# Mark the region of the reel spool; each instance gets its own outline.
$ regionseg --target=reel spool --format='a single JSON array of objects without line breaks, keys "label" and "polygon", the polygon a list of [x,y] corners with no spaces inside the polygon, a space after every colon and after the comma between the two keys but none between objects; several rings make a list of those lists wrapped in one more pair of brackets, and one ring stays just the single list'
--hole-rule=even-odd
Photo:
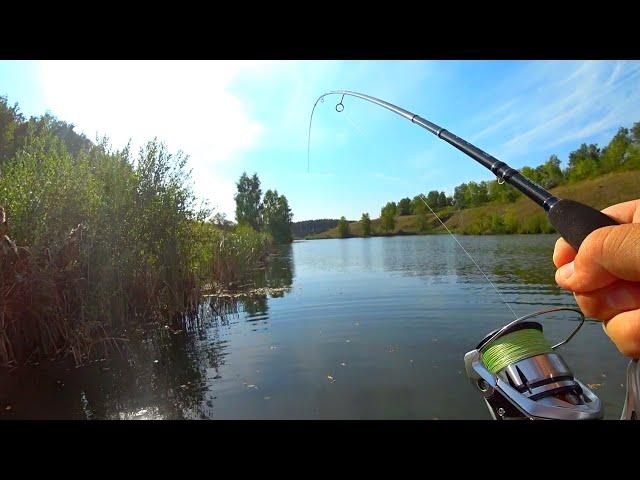
[{"label": "reel spool", "polygon": [[[577,420],[601,419],[604,412],[599,398],[586,386],[575,377],[560,355],[555,353],[555,349],[567,343],[577,332],[584,322],[584,315],[579,310],[571,308],[556,308],[531,314],[519,318],[499,329],[488,334],[477,346],[464,357],[467,374],[472,384],[482,395],[494,419],[498,420],[515,419],[544,419]],[[576,329],[563,341],[553,346],[544,338],[542,324],[528,319],[559,311],[570,311],[579,314],[580,322]]]}]

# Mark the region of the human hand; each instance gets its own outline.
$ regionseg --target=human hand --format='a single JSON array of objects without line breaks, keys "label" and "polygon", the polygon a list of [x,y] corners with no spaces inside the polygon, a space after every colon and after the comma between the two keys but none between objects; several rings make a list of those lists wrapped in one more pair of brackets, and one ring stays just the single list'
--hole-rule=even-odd
[{"label": "human hand", "polygon": [[558,269],[555,276],[556,281],[561,288],[572,291],[580,308],[585,315],[602,321],[605,332],[624,355],[635,358],[640,357],[640,199],[611,206],[603,210],[605,214],[618,221],[621,225],[603,227],[593,232],[585,238],[577,253],[564,239],[560,238],[556,243],[553,256],[554,263]]}]

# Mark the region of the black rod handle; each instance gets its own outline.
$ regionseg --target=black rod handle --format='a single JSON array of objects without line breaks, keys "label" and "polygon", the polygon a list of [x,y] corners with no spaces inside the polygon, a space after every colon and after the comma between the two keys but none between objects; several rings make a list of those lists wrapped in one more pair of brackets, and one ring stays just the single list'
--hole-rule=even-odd
[{"label": "black rod handle", "polygon": [[600,228],[607,226],[618,225],[618,222],[601,212],[591,207],[572,200],[560,199],[548,210],[548,217],[551,223],[566,241],[577,251],[584,240],[590,233]]}]

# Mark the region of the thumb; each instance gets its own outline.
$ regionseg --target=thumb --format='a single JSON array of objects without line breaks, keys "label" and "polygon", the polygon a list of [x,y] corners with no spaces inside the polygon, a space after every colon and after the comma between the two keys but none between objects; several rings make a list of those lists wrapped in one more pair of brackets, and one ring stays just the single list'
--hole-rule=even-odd
[{"label": "thumb", "polygon": [[640,358],[640,309],[621,313],[615,316],[603,324],[605,332],[616,345],[619,351],[626,356],[633,358]]},{"label": "thumb", "polygon": [[626,224],[600,228],[591,233],[582,243],[574,260],[556,271],[556,282],[563,288],[580,293],[590,292],[612,284],[619,279],[636,282],[640,281],[640,224]]}]

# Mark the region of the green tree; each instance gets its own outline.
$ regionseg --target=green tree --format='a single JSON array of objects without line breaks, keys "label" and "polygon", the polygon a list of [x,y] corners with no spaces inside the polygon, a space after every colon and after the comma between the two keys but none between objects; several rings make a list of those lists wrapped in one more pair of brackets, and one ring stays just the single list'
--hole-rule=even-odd
[{"label": "green tree", "polygon": [[601,172],[606,173],[618,170],[621,168],[627,159],[627,152],[632,140],[628,129],[624,128],[620,128],[608,145],[603,149],[601,157]]},{"label": "green tree", "polygon": [[349,235],[349,225],[345,217],[343,216],[339,219],[338,226],[337,225],[338,232],[338,236],[341,238],[347,238]]},{"label": "green tree", "polygon": [[426,213],[428,209],[421,197],[420,196],[418,203],[416,203],[413,213],[415,215],[421,215]]},{"label": "green tree", "polygon": [[394,202],[388,202],[381,210],[380,222],[380,226],[383,231],[391,231],[395,228],[395,224],[396,206]]},{"label": "green tree", "polygon": [[17,131],[24,122],[24,118],[20,113],[17,104],[12,107],[8,106],[7,97],[0,97],[0,165],[5,161],[13,156],[15,152],[16,135]]},{"label": "green tree", "polygon": [[427,202],[432,209],[437,209],[438,207],[439,192],[437,191],[431,191],[427,194],[426,198]]},{"label": "green tree", "polygon": [[411,201],[408,197],[400,200],[397,207],[398,211],[398,215],[410,215],[411,213]]},{"label": "green tree", "polygon": [[236,221],[240,224],[246,224],[251,226],[254,230],[258,230],[260,226],[261,206],[261,196],[260,181],[256,173],[250,178],[244,171],[237,183],[237,192],[234,197],[236,204]]},{"label": "green tree", "polygon": [[360,222],[361,222],[363,235],[364,236],[366,237],[371,235],[371,222],[370,217],[368,213],[363,213]]},{"label": "green tree", "polygon": [[292,214],[285,195],[278,195],[278,191],[266,190],[261,207],[262,217],[262,223],[265,232],[269,233],[276,244],[289,243],[293,240],[291,229]]},{"label": "green tree", "polygon": [[415,195],[411,201],[411,213],[415,215],[416,214],[418,209],[425,205],[421,197],[421,195]]},{"label": "green tree", "polygon": [[635,143],[640,143],[640,122],[635,122],[631,129],[631,133],[632,141]]},{"label": "green tree", "polygon": [[560,166],[560,159],[555,155],[551,155],[549,159],[543,164],[535,168],[538,178],[538,183],[545,188],[552,188],[564,182],[564,176]]},{"label": "green tree", "polygon": [[566,177],[571,181],[576,181],[594,177],[599,174],[601,153],[596,144],[590,144],[588,145],[583,143],[580,148],[574,151],[569,154],[569,164]]},{"label": "green tree", "polygon": [[443,208],[447,206],[448,204],[447,196],[446,196],[445,192],[441,191],[439,195],[437,205],[439,208]]},{"label": "green tree", "polygon": [[453,196],[454,202],[457,208],[462,209],[466,208],[470,205],[467,202],[467,194],[466,196],[467,184],[463,183],[455,187]]}]

